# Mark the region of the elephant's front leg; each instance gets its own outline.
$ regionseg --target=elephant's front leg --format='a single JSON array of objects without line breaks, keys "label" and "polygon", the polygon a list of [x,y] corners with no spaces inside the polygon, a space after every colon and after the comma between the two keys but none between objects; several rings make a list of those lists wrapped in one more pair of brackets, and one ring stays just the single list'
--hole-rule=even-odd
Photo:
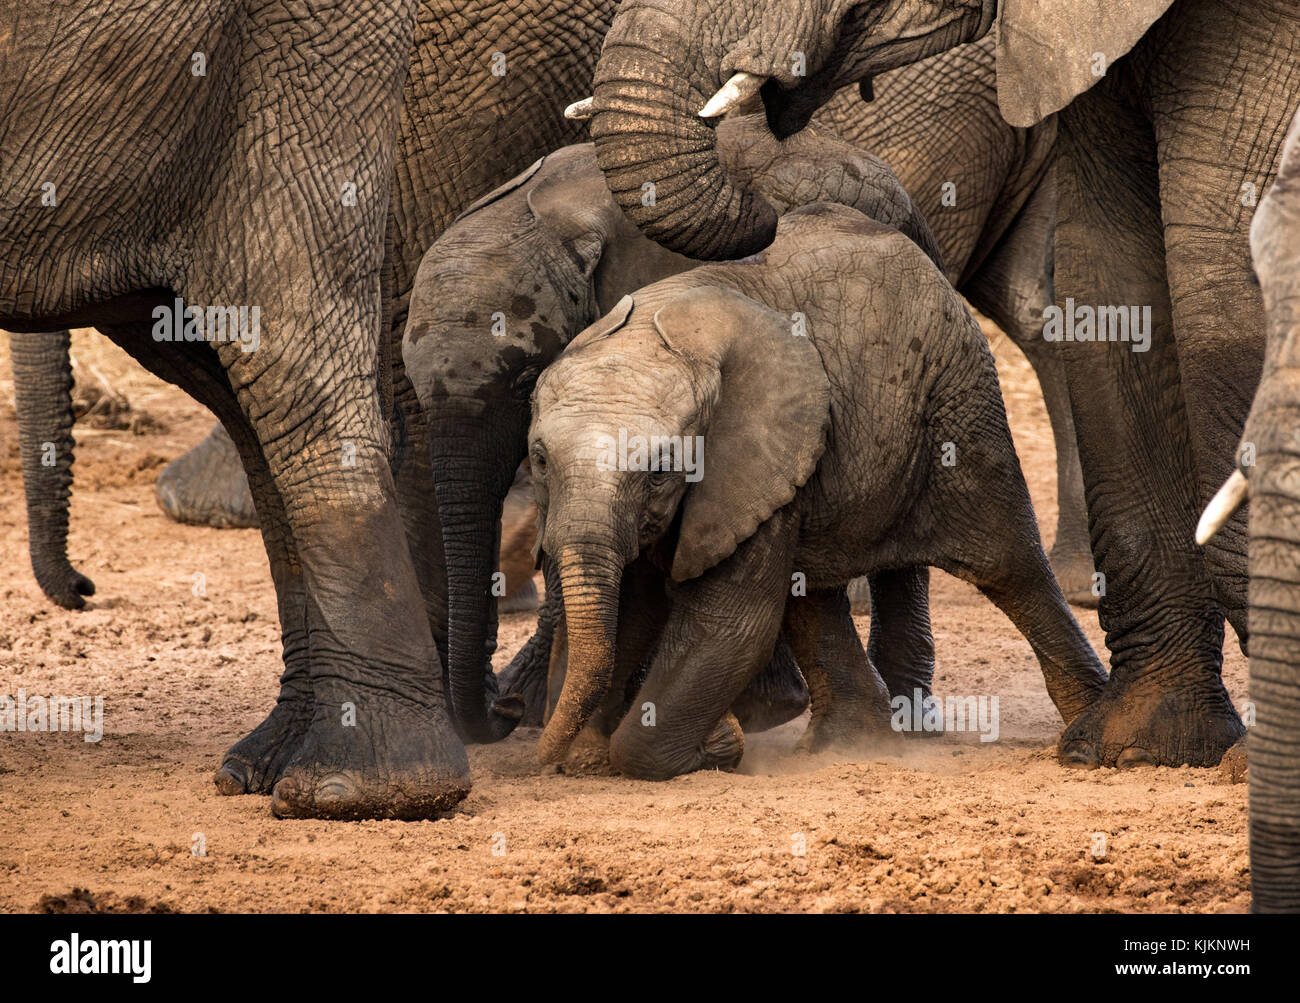
[{"label": "elephant's front leg", "polygon": [[239,404],[216,354],[203,344],[155,342],[147,324],[100,326],[100,331],[130,352],[148,371],[176,385],[209,408],[218,418],[242,462],[256,506],[259,524],[276,593],[284,665],[277,702],[264,721],[227,751],[213,781],[222,795],[269,794],[300,745],[313,715],[313,689],[310,676],[311,636],[321,614],[312,604],[282,500],[257,436]]},{"label": "elephant's front leg", "polygon": [[[335,322],[347,323],[352,335],[331,346],[328,367],[301,351],[275,315],[262,317],[261,347],[243,354],[237,345],[222,345],[221,355],[259,443],[284,512],[306,595],[311,700],[308,724],[272,792],[272,809],[280,817],[360,818],[367,817],[427,818],[456,804],[470,789],[465,752],[447,717],[428,614],[408,548],[386,450],[387,428],[380,410],[374,370],[378,299],[368,303],[347,298],[321,306]],[[277,580],[283,614],[285,584]]]},{"label": "elephant's front leg", "polygon": [[1149,343],[1076,341],[1062,344],[1090,514],[1094,559],[1101,575],[1099,613],[1111,655],[1111,675],[1100,700],[1067,726],[1059,747],[1062,761],[1076,765],[1213,765],[1244,731],[1220,678],[1225,617],[1203,556],[1192,539],[1201,501],[1193,475],[1192,445],[1177,348],[1174,343],[1154,140],[1150,125],[1132,108],[1122,87],[1129,67],[1117,65],[1106,79],[1063,112],[1058,168],[1062,218],[1057,230],[1057,299],[1069,307],[1133,306],[1139,321],[1146,310]]},{"label": "elephant's front leg", "polygon": [[470,788],[465,750],[451,728],[436,667],[437,656],[378,432],[382,426],[376,406],[370,415],[332,415],[314,429],[314,444],[303,444],[307,462],[291,466],[282,452],[273,459],[312,600],[320,620],[311,635],[312,720],[298,752],[273,791],[273,811],[282,817],[371,817],[426,818],[457,803]]},{"label": "elephant's front leg", "polygon": [[632,712],[625,717],[610,740],[611,765],[621,773],[644,779],[665,779],[698,769],[734,769],[743,754],[743,732],[729,708],[771,657],[785,608],[798,522],[792,505],[774,514],[728,558],[696,579],[668,585],[672,608]]},{"label": "elephant's front leg", "polygon": [[808,682],[812,708],[811,721],[799,747],[815,753],[834,746],[864,752],[874,747],[897,744],[890,726],[890,691],[869,660],[852,621],[846,590],[842,588],[812,591],[806,596],[788,600],[784,621],[785,634]]}]

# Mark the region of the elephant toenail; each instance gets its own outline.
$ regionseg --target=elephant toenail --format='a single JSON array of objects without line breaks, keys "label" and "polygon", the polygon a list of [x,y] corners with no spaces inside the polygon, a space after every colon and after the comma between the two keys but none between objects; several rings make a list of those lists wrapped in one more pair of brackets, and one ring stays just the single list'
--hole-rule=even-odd
[{"label": "elephant toenail", "polygon": [[224,796],[233,796],[247,793],[248,783],[246,772],[241,764],[228,763],[223,765],[212,778],[219,793]]},{"label": "elephant toenail", "polygon": [[1116,764],[1118,768],[1131,768],[1143,766],[1152,766],[1157,765],[1157,759],[1151,752],[1139,747],[1131,747],[1122,751],[1117,758]]},{"label": "elephant toenail", "polygon": [[314,801],[319,806],[336,805],[353,801],[357,798],[358,790],[355,784],[343,774],[334,774],[316,786]]},{"label": "elephant toenail", "polygon": [[286,777],[278,781],[275,785],[272,792],[272,813],[277,817],[296,817],[300,811],[301,791],[296,781]]},{"label": "elephant toenail", "polygon": [[1073,742],[1061,749],[1058,756],[1059,762],[1068,767],[1082,769],[1095,769],[1099,767],[1100,761],[1093,747],[1089,743]]}]

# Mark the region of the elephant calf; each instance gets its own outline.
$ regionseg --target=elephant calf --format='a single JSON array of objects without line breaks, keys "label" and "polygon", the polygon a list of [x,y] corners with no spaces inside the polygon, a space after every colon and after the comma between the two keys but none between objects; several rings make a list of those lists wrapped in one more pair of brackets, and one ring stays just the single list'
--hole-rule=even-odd
[{"label": "elephant calf", "polygon": [[538,749],[544,762],[559,762],[589,720],[617,718],[628,693],[638,686],[635,711],[622,717],[609,742],[610,764],[628,775],[656,779],[739,762],[744,738],[727,708],[768,660],[778,630],[784,630],[813,692],[812,747],[888,735],[889,694],[865,654],[849,615],[845,585],[857,575],[918,565],[937,566],[974,584],[1009,616],[1037,653],[1051,699],[1067,723],[1096,698],[1107,679],[1052,576],[1007,424],[993,360],[976,322],[939,270],[910,240],[851,209],[820,202],[783,216],[773,245],[748,260],[705,265],[642,288],[581,334],[541,376],[534,393],[529,452],[542,521],[540,546],[559,566],[569,639],[569,665],[561,696]]},{"label": "elephant calf", "polygon": [[[472,699],[458,695],[456,681],[475,678],[493,644],[495,626],[490,581],[497,568],[497,531],[502,501],[526,449],[530,395],[538,375],[576,335],[626,295],[647,284],[694,267],[698,262],[665,250],[637,231],[606,188],[592,145],[562,147],[468,208],[426,252],[416,278],[403,345],[404,364],[429,423],[435,489],[444,541],[449,589],[448,667],[453,708]],[[924,220],[887,164],[816,125],[782,144],[772,137],[759,114],[723,122],[718,129],[719,151],[730,169],[784,209],[821,200],[849,205],[904,232],[938,263],[940,254]],[[890,575],[887,601],[875,603],[872,642],[877,666],[891,684],[910,694],[916,686],[928,691],[933,664],[924,569],[905,569]],[[801,710],[807,693],[787,657],[760,689],[774,699],[746,702],[753,727]],[[546,689],[543,679],[502,675],[503,692],[525,696],[525,723],[542,723]],[[554,589],[539,630],[554,620]]]}]

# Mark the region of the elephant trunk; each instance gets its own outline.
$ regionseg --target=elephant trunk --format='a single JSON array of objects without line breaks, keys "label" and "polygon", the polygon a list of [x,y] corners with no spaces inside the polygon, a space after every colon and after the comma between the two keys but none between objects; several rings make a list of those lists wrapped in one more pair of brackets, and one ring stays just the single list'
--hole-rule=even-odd
[{"label": "elephant trunk", "polygon": [[623,560],[614,546],[588,545],[563,547],[557,559],[563,596],[568,649],[568,662],[562,694],[539,742],[539,757],[543,763],[557,763],[563,760],[572,742],[598,708],[609,689],[615,668],[615,652]]},{"label": "elephant trunk", "polygon": [[1249,825],[1253,910],[1260,912],[1300,912],[1300,777],[1294,765],[1300,760],[1300,579],[1300,495],[1293,474],[1300,463],[1300,450],[1289,433],[1300,425],[1300,371],[1280,369],[1261,385],[1259,400],[1267,405],[1252,412],[1251,425],[1267,432],[1268,448],[1261,444],[1256,468],[1251,477],[1250,536],[1250,695],[1257,716],[1249,737]]},{"label": "elephant trunk", "polygon": [[35,577],[42,590],[53,602],[67,609],[82,609],[85,597],[94,593],[94,584],[74,569],[66,557],[74,443],[71,430],[74,420],[71,395],[70,336],[67,330],[55,333],[12,333],[11,352],[22,469],[29,531],[29,552]]},{"label": "elephant trunk", "polygon": [[504,500],[521,457],[515,454],[515,444],[523,440],[523,432],[484,426],[482,416],[470,428],[450,427],[448,422],[431,419],[433,475],[443,535],[448,587],[447,690],[452,719],[465,742],[490,743],[506,737],[518,722],[522,710],[497,702],[499,687],[490,663],[496,642],[496,599],[493,589],[498,550],[498,534]]},{"label": "elephant trunk", "polygon": [[734,185],[719,162],[713,125],[697,115],[707,98],[696,95],[680,65],[681,54],[693,47],[675,16],[666,10],[641,5],[616,21],[606,38],[596,77],[591,133],[605,181],[626,215],[648,236],[673,251],[704,261],[743,258],[769,245],[775,235],[777,212],[762,196]]}]

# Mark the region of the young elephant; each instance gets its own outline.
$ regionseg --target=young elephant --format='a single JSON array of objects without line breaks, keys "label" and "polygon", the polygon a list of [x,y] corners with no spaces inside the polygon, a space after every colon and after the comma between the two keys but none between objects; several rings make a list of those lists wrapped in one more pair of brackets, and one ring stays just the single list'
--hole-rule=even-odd
[{"label": "young elephant", "polygon": [[[569,664],[563,692],[540,743],[542,761],[558,762],[588,720],[638,682],[636,666],[649,665],[632,712],[612,732],[611,765],[630,776],[657,779],[738,762],[744,741],[727,709],[768,658],[782,627],[809,677],[814,702],[812,746],[888,731],[889,702],[850,621],[844,585],[860,574],[916,565],[938,566],[974,584],[1009,616],[1037,653],[1052,701],[1067,723],[1095,699],[1107,679],[1051,574],[1007,424],[992,356],[972,316],[932,262],[900,233],[841,206],[818,203],[783,216],[773,245],[749,260],[706,265],[641,289],[580,335],[538,381],[528,440],[541,520],[541,547],[560,567],[569,639]],[[647,609],[655,627],[623,630],[636,611]],[[796,572],[807,594],[790,597]]]},{"label": "young elephant", "polygon": [[[605,186],[592,145],[563,147],[473,205],[426,251],[416,278],[403,345],[404,364],[429,422],[435,487],[444,539],[449,589],[448,669],[452,680],[469,676],[465,666],[481,661],[496,635],[490,581],[497,568],[497,528],[503,498],[527,446],[528,400],[538,375],[579,332],[626,295],[648,283],[693,267],[697,262],[664,250],[630,224]],[[744,177],[783,210],[821,199],[846,204],[902,231],[938,262],[939,253],[923,219],[888,166],[816,125],[785,142],[776,141],[757,115],[721,123],[718,150],[734,175]],[[933,661],[927,606],[927,571],[906,568],[890,575],[873,621],[873,649],[882,652],[876,665],[900,691],[928,690]],[[524,722],[541,724],[545,690],[540,680],[506,677],[502,691],[526,696]],[[795,671],[787,673],[799,693],[785,705],[797,714],[806,695]]]}]

